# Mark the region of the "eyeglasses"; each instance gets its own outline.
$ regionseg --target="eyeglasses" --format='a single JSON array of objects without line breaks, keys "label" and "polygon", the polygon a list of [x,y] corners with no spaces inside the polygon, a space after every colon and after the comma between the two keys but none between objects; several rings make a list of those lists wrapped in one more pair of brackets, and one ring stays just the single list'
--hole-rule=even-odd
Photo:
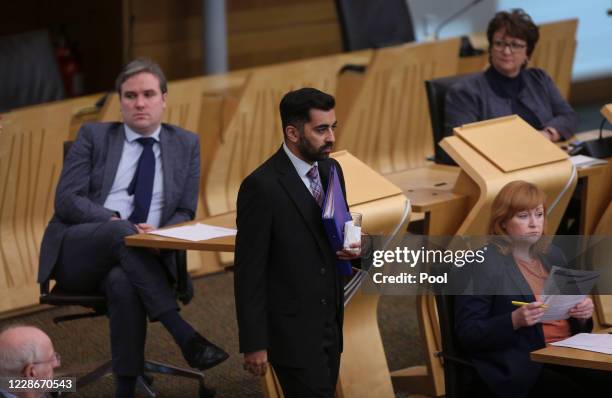
[{"label": "eyeglasses", "polygon": [[41,361],[33,362],[30,364],[34,365],[47,363],[52,362],[58,366],[61,366],[61,357],[59,353],[58,352],[54,352],[52,357],[49,359],[45,361]]},{"label": "eyeglasses", "polygon": [[503,52],[507,46],[509,48],[511,53],[513,53],[524,49],[528,46],[526,44],[515,42],[514,41],[510,42],[506,42],[502,40],[495,40],[493,43],[493,48],[497,51]]}]

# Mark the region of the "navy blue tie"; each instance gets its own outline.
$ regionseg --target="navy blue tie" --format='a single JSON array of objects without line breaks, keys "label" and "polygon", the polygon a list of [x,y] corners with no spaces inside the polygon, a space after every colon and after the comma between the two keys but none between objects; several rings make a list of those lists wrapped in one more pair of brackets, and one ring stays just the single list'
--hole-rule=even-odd
[{"label": "navy blue tie", "polygon": [[138,138],[137,141],[143,146],[143,150],[138,162],[137,168],[133,178],[128,188],[128,195],[134,195],[134,210],[128,220],[135,224],[146,222],[149,212],[152,197],[155,173],[155,156],[153,152],[152,147],[155,142],[153,138],[148,137],[146,138]]}]

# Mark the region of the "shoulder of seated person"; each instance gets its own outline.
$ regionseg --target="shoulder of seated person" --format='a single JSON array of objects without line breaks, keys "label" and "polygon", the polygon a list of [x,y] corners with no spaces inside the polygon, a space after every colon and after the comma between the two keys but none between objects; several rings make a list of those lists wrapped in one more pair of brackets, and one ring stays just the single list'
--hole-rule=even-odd
[{"label": "shoulder of seated person", "polygon": [[119,129],[123,123],[119,122],[87,122],[82,125],[79,130],[78,135],[81,136],[81,135],[85,136],[100,135],[106,136],[109,131],[113,129]]},{"label": "shoulder of seated person", "polygon": [[474,90],[480,86],[487,84],[485,77],[484,72],[479,72],[477,73],[473,73],[466,75],[461,79],[454,83],[449,89],[449,93],[454,92],[469,92]]},{"label": "shoulder of seated person", "polygon": [[199,139],[198,135],[195,133],[175,125],[166,123],[162,123],[162,128],[164,129],[180,136],[188,137],[194,140],[195,140]]},{"label": "shoulder of seated person", "polygon": [[525,71],[529,78],[530,77],[539,80],[551,80],[551,78],[545,70],[540,68],[534,67],[530,68],[527,68]]}]

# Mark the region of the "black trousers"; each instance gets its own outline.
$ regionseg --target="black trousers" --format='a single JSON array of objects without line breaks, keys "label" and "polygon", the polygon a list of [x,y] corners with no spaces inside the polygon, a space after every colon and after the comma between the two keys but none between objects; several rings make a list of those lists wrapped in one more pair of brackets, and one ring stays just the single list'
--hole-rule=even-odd
[{"label": "black trousers", "polygon": [[64,237],[59,259],[54,271],[54,276],[59,286],[67,290],[85,293],[102,292],[106,295],[110,324],[110,332],[113,370],[115,374],[123,376],[138,376],[143,370],[147,315],[152,321],[165,312],[179,309],[166,271],[157,256],[147,249],[126,247],[124,243],[124,237],[136,233],[135,227],[128,221],[118,220],[99,223],[91,223],[76,225],[69,228]]},{"label": "black trousers", "polygon": [[274,369],[281,385],[285,397],[290,398],[333,398],[335,395],[335,390],[339,373],[340,361],[340,352],[339,348],[340,336],[340,327],[336,321],[330,321],[325,326],[323,343],[321,349],[318,361],[305,368],[281,366],[273,364]]},{"label": "black trousers", "polygon": [[[544,398],[549,397],[564,398],[589,397],[587,398],[608,397],[612,386],[612,373],[592,369],[580,368],[545,364],[541,370],[539,376],[534,385],[526,396],[528,398]],[[492,390],[478,377],[476,381],[472,385],[475,389],[468,395],[480,398],[489,398],[497,396],[501,393]]]}]

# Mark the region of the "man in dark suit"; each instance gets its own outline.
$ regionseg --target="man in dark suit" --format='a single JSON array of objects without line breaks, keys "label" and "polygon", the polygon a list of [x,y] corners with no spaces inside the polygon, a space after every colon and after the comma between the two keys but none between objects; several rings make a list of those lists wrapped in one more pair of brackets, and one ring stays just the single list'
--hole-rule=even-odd
[{"label": "man in dark suit", "polygon": [[158,65],[147,59],[138,59],[126,65],[116,81],[124,123],[99,123],[83,125],[66,158],[56,192],[55,213],[44,234],[41,250],[38,280],[42,283],[52,276],[63,289],[78,292],[103,291],[107,298],[110,321],[113,368],[117,381],[117,396],[133,396],[137,376],[143,371],[146,318],[160,321],[175,339],[190,366],[205,370],[227,359],[226,353],[203,338],[179,315],[172,284],[176,277],[176,265],[171,252],[125,247],[124,238],[129,235],[148,232],[156,228],[192,220],[196,210],[199,182],[199,137],[178,127],[161,123],[167,96],[166,79]]},{"label": "man in dark suit", "polygon": [[245,369],[256,375],[265,375],[268,360],[273,365],[286,397],[333,397],[338,376],[342,346],[343,288],[340,275],[336,267],[336,258],[354,260],[360,254],[346,250],[334,253],[325,233],[321,217],[321,206],[332,164],[336,167],[344,191],[344,180],[340,165],[329,156],[335,140],[336,119],[334,110],[335,102],[331,96],[310,87],[286,93],[280,104],[280,110],[285,142],[280,149],[242,182],[238,195],[235,269],[235,296],[239,329],[240,351],[245,355]]}]

